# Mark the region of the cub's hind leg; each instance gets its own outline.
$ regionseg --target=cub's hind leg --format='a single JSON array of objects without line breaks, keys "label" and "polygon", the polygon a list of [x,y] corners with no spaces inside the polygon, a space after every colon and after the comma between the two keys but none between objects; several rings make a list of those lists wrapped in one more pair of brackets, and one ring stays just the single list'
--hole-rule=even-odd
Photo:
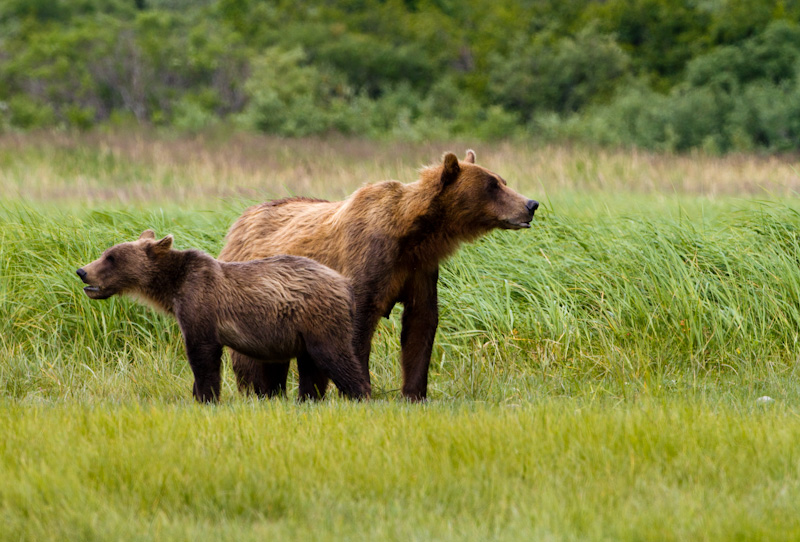
[{"label": "cub's hind leg", "polygon": [[302,352],[297,358],[299,381],[299,385],[298,396],[299,400],[316,400],[324,398],[329,382],[329,378],[325,371],[320,368],[308,352]]}]

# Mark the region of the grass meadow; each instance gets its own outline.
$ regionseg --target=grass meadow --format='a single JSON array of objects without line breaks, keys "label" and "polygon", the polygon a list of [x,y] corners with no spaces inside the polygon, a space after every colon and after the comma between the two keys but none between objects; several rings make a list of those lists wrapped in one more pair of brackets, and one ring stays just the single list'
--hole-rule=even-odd
[{"label": "grass meadow", "polygon": [[372,346],[373,401],[353,404],[334,396],[319,404],[296,404],[293,374],[288,398],[262,401],[239,395],[227,367],[219,406],[200,406],[191,401],[191,376],[175,322],[129,299],[88,300],[74,271],[114,243],[135,238],[145,228],[174,235],[176,247],[219,252],[227,228],[247,205],[290,194],[341,199],[363,183],[392,178],[412,182],[418,169],[451,150],[462,154],[471,143],[396,144],[337,139],[292,140],[242,135],[192,137],[100,133],[0,135],[0,540],[252,540],[272,537],[281,540],[782,540],[800,539],[800,201],[797,157],[666,155],[576,147],[498,144],[477,146],[478,163],[497,171],[518,191],[543,203],[529,231],[494,233],[464,248],[443,265],[440,278],[440,315],[427,404],[408,404],[399,397],[399,308],[380,325]]}]

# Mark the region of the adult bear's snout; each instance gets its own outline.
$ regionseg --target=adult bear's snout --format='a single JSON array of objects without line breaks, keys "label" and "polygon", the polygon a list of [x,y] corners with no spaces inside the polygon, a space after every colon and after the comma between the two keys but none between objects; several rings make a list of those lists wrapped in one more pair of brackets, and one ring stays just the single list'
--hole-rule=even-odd
[{"label": "adult bear's snout", "polygon": [[84,283],[88,283],[86,278],[87,274],[86,271],[85,271],[81,268],[82,269],[78,269],[76,272],[79,277]]},{"label": "adult bear's snout", "polygon": [[532,217],[538,208],[539,206],[539,202],[534,200],[530,200],[526,203],[526,207],[531,215]]}]

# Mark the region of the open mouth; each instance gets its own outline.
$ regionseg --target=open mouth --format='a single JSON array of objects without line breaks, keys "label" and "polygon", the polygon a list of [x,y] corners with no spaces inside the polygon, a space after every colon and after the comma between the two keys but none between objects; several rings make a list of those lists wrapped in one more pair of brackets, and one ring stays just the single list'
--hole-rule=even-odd
[{"label": "open mouth", "polygon": [[105,299],[111,296],[112,294],[101,291],[100,287],[94,286],[87,286],[83,288],[83,289],[87,296],[92,299]]},{"label": "open mouth", "polygon": [[530,228],[530,222],[520,222],[504,221],[502,226],[506,229],[523,229]]}]

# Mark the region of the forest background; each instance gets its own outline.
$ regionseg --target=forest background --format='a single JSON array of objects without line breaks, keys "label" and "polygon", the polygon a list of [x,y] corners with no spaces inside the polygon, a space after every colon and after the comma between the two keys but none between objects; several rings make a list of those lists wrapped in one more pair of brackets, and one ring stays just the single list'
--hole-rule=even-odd
[{"label": "forest background", "polygon": [[800,148],[800,2],[789,0],[507,0],[331,0],[327,1],[195,0],[0,0],[0,131],[35,128],[152,125],[191,132],[213,129],[252,130],[291,137],[336,133],[375,139],[440,140],[450,138],[567,140],[671,151],[700,148],[707,152],[754,151],[781,152]]}]

